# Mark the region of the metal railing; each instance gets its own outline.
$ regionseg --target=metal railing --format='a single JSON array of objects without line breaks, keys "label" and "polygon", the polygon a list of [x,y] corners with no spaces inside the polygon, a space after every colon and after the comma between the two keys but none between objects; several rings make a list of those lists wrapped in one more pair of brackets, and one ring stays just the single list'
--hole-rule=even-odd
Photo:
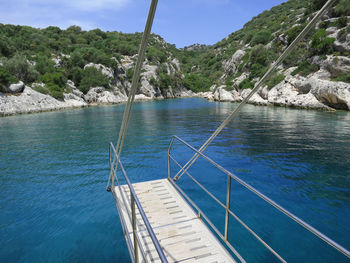
[{"label": "metal railing", "polygon": [[[145,253],[146,249],[142,247],[143,242],[140,242],[139,236],[137,233],[137,228],[145,227],[145,229],[150,237],[155,248],[160,258],[161,262],[166,263],[168,262],[165,256],[162,248],[150,224],[138,198],[135,191],[119,158],[115,158],[117,154],[113,143],[110,143],[109,152],[110,176],[112,176],[111,185],[107,187],[107,191],[111,191],[113,194],[122,226],[124,235],[127,243],[128,248],[132,261],[137,263],[140,262],[139,253],[140,250],[143,262],[147,262],[147,256]],[[114,158],[119,161],[120,170],[124,178],[129,189],[130,195],[129,201],[119,182],[116,172],[116,167],[117,163],[112,161]],[[128,215],[129,222],[132,226],[132,230],[133,242],[128,232],[127,223],[124,218],[122,210],[123,206],[124,206]],[[136,216],[136,207],[139,212],[143,222],[138,222]],[[118,188],[121,199],[118,199],[116,191],[115,182],[117,183]]]},{"label": "metal railing", "polygon": [[[241,262],[245,262],[241,255],[235,250],[228,240],[229,230],[228,232],[230,214],[235,219],[259,241],[265,247],[282,262],[287,262],[260,237],[233,212],[230,208],[231,180],[233,179],[259,197],[296,222],[304,228],[308,230],[347,257],[350,258],[350,252],[346,249],[295,215],[275,202],[247,183],[221,166],[205,155],[177,136],[172,136],[168,149],[168,179],[172,184],[189,202],[197,211],[199,217],[205,220],[208,224],[223,241],[228,247],[237,257]],[[227,175],[227,183],[226,204],[223,203],[211,193],[186,170],[185,173],[204,191],[221,206],[225,209],[225,224],[224,233],[221,233],[217,228],[203,212],[185,192],[177,185],[175,180],[171,176],[171,160],[181,169],[184,167],[178,163],[175,158],[171,155],[171,151],[174,140],[176,140],[186,146],[221,171]]]}]

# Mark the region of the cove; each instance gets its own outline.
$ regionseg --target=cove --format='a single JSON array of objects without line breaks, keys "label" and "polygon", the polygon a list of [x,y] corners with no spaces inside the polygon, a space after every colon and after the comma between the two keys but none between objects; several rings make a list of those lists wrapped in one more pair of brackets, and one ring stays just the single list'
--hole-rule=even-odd
[{"label": "cove", "polygon": [[[112,196],[105,191],[108,175],[108,145],[110,141],[116,142],[125,105],[116,105],[0,118],[0,262],[130,262],[129,256]],[[348,249],[350,245],[350,227],[348,223],[350,216],[350,161],[350,113],[340,111],[336,113],[246,105],[241,112],[206,150],[206,155],[250,184]],[[198,149],[227,115],[238,104],[209,102],[198,98],[188,98],[138,103],[134,105],[131,121],[121,159],[133,182],[165,178],[167,174],[167,148],[172,135],[177,135]],[[237,185],[232,185],[232,209],[269,244],[290,262],[349,262],[343,256]],[[231,242],[248,262],[273,262],[275,258],[235,223],[231,222]],[[220,198],[224,197],[226,177],[221,177],[199,160],[189,171],[207,184],[208,188]],[[191,195],[218,226],[223,227],[224,212],[198,189],[189,184],[185,176],[178,181],[188,190],[196,189]],[[174,148],[175,153],[184,162],[192,153],[179,146]]]}]

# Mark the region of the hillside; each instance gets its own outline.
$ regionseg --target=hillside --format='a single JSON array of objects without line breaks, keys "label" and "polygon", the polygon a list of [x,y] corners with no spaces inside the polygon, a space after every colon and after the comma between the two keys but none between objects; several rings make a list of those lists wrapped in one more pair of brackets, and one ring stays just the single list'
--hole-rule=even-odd
[{"label": "hillside", "polygon": [[[57,27],[38,29],[26,26],[4,25],[0,23],[0,115],[23,112],[27,112],[69,107],[84,106],[97,103],[117,103],[126,100],[136,59],[141,33],[129,34],[118,32],[104,32],[98,29],[86,31],[75,25],[63,30]],[[137,99],[170,98],[178,96],[193,96],[195,91],[200,96],[216,100],[240,101],[266,71],[269,66],[293,40],[324,2],[324,0],[291,0],[256,16],[242,28],[212,46],[197,44],[181,49],[167,43],[159,36],[152,34],[147,51],[140,82]],[[350,0],[339,0],[310,34],[287,59],[267,84],[250,102],[258,104],[269,105],[299,106],[307,108],[340,109],[350,109],[350,54]]]},{"label": "hillside", "polygon": [[[264,74],[273,61],[279,56],[301,31],[314,14],[319,10],[326,1],[322,0],[292,0],[265,11],[244,25],[242,29],[237,31],[210,47],[202,49],[181,50],[178,55],[186,75],[184,82],[186,88],[190,88],[197,92],[211,90],[213,94],[203,94],[208,98],[220,100],[239,101],[254,85]],[[251,101],[258,104],[267,104],[308,107],[313,108],[333,108],[350,109],[350,98],[349,85],[345,84],[350,82],[350,0],[339,0],[311,33],[300,43],[295,51],[290,55],[272,78],[266,84],[268,85]],[[317,86],[312,91],[316,97],[307,96],[314,102],[308,105],[304,98],[295,96],[300,94],[307,95],[312,88],[309,82],[313,77],[312,86]],[[334,93],[346,93],[345,97],[339,98],[338,94],[325,94],[317,88],[322,86]],[[272,99],[268,100],[267,93],[278,84],[285,87],[279,87],[271,93]],[[287,85],[292,85],[294,90],[284,90]],[[214,95],[217,90],[219,94]],[[337,92],[341,86],[341,91]],[[290,93],[295,93],[291,97]]]}]

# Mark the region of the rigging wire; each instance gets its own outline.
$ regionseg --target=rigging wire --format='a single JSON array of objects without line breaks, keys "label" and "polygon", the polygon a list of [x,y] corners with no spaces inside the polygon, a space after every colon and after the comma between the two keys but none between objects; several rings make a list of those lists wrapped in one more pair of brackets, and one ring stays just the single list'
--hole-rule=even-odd
[{"label": "rigging wire", "polygon": [[[258,82],[249,94],[242,101],[235,109],[221,124],[205,142],[199,149],[198,151],[202,153],[210,144],[217,136],[238,113],[241,109],[248,101],[258,90],[267,79],[272,75],[274,71],[283,61],[294,49],[298,43],[313,27],[316,23],[324,14],[328,9],[336,0],[328,0],[324,5],[302,31],[280,56],[270,67],[264,75]],[[200,156],[198,153],[195,153],[185,165],[180,170],[175,176],[174,179],[176,181],[181,178],[181,177],[194,163]]]},{"label": "rigging wire", "polygon": [[[128,101],[127,101],[120,130],[116,147],[116,154],[114,155],[112,165],[116,166],[114,174],[116,173],[124,143],[125,138],[129,123],[132,108],[135,96],[139,81],[141,68],[143,63],[148,40],[152,26],[158,1],[159,0],[152,0],[149,11],[144,31],[138,53],[138,57],[133,76],[132,81],[131,89],[128,96]],[[107,184],[107,188],[108,188],[110,181],[114,175],[110,174]]]}]

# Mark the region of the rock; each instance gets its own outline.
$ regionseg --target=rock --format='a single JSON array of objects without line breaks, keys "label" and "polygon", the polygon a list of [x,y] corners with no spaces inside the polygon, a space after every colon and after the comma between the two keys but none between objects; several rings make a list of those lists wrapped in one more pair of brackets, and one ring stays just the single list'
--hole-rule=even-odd
[{"label": "rock", "polygon": [[114,77],[114,73],[112,69],[105,66],[101,64],[98,64],[90,63],[84,66],[84,70],[85,69],[88,67],[93,67],[100,71],[101,71],[101,73],[111,79],[115,78]]},{"label": "rock", "polygon": [[85,106],[86,104],[81,103],[77,106],[77,102],[72,100],[65,101],[61,101],[57,100],[50,96],[37,92],[26,85],[23,91],[19,96],[6,95],[0,96],[0,116],[25,113],[36,112],[57,110],[62,109],[76,107]]},{"label": "rock", "polygon": [[343,56],[339,56],[327,55],[325,59],[318,56],[314,56],[311,60],[311,62],[316,64],[320,66],[320,68],[331,73],[332,77],[333,75],[335,76],[340,74],[349,72],[350,68],[350,58]]},{"label": "rock", "polygon": [[212,92],[199,92],[195,95],[198,97],[204,98],[210,100],[214,100],[214,96]]},{"label": "rock", "polygon": [[84,100],[83,98],[78,96],[73,93],[67,93],[69,94],[64,93],[64,101],[74,107],[83,107],[88,105]]},{"label": "rock", "polygon": [[232,101],[230,102],[236,101],[236,99],[232,93],[228,91],[225,90],[226,85],[222,85],[217,88],[213,95],[214,96],[214,100],[217,101],[223,102],[226,101]]},{"label": "rock", "polygon": [[54,66],[54,67],[58,68],[56,67],[62,67],[62,60],[59,58],[54,57],[53,59],[52,57],[52,61],[55,63]]},{"label": "rock", "polygon": [[247,78],[248,78],[249,74],[244,72],[245,73],[243,73],[237,78],[233,80],[233,86],[237,88],[242,81]]},{"label": "rock", "polygon": [[267,100],[268,98],[268,93],[269,91],[267,86],[264,86],[260,88],[259,89],[257,92],[257,93],[262,99]]},{"label": "rock", "polygon": [[[268,100],[262,98],[259,94],[255,93],[248,101],[248,103],[254,104],[257,105],[269,105],[270,103],[269,104]],[[241,91],[241,94],[240,94],[242,98],[246,98],[251,92],[253,90],[248,88]]]},{"label": "rock", "polygon": [[150,97],[145,96],[144,94],[138,94],[136,95],[135,96],[135,101],[139,101],[152,100],[152,98]]},{"label": "rock", "polygon": [[336,40],[333,44],[333,46],[335,50],[343,53],[346,52],[350,52],[350,34],[347,34],[345,38],[345,42]]},{"label": "rock", "polygon": [[240,62],[240,61],[245,54],[246,52],[242,50],[237,50],[228,61],[224,61],[223,64],[224,71],[227,75],[232,73],[236,71],[237,64],[238,66]]},{"label": "rock", "polygon": [[195,93],[193,91],[185,89],[184,87],[179,87],[175,90],[174,95],[174,97],[194,97],[195,95]]},{"label": "rock", "polygon": [[325,80],[321,80],[314,77],[310,77],[307,81],[312,87],[310,93],[314,95],[320,102],[326,105],[335,109],[350,110],[350,84],[348,83],[331,81]]},{"label": "rock", "polygon": [[294,87],[291,83],[287,82],[288,83],[281,82],[270,90],[268,94],[268,102],[274,105],[283,106],[288,106],[305,108],[322,109],[331,109],[326,105],[325,105],[317,100],[317,99],[314,95],[310,93],[304,94],[300,94],[297,88]]},{"label": "rock", "polygon": [[158,87],[153,87],[150,83],[151,79],[153,78],[157,80],[157,76],[156,72],[158,68],[158,66],[152,65],[144,65],[142,69],[145,71],[141,73],[141,86],[139,89],[139,93],[143,94],[147,97],[151,97],[152,98],[161,96],[161,92]]},{"label": "rock", "polygon": [[19,81],[19,82],[15,84],[11,84],[9,87],[5,88],[5,91],[9,93],[19,93],[23,91],[25,86],[23,82],[21,81]]},{"label": "rock", "polygon": [[103,87],[94,87],[96,88],[91,88],[88,93],[84,96],[85,101],[91,104],[110,104],[119,103],[123,102],[127,100],[126,96],[121,93],[120,91],[116,91],[113,93],[109,91],[105,91]]}]

